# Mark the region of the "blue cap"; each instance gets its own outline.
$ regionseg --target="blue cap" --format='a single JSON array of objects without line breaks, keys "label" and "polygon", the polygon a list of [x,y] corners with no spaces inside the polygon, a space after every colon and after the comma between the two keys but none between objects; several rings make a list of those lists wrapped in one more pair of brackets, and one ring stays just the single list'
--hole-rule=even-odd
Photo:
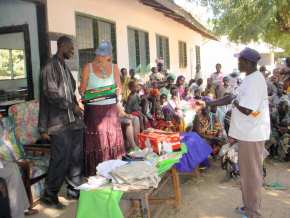
[{"label": "blue cap", "polygon": [[245,59],[255,63],[257,63],[261,58],[260,54],[255,50],[247,47],[246,48],[242,50],[239,54],[236,55],[236,57]]},{"label": "blue cap", "polygon": [[112,56],[112,46],[111,42],[107,41],[102,41],[99,45],[98,49],[97,47],[95,54],[96,52],[96,55],[103,56]]}]

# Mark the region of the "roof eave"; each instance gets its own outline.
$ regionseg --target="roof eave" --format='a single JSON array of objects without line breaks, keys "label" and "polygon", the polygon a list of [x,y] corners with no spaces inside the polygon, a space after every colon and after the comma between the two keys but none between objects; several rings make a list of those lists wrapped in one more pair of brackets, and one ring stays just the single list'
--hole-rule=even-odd
[{"label": "roof eave", "polygon": [[187,12],[182,8],[177,5],[172,1],[166,0],[138,0],[143,4],[151,7],[157,11],[158,11],[162,13],[166,16],[174,20],[199,33],[203,36],[210,39],[214,40],[219,41],[217,36],[216,36],[205,27],[198,21],[189,13]]}]

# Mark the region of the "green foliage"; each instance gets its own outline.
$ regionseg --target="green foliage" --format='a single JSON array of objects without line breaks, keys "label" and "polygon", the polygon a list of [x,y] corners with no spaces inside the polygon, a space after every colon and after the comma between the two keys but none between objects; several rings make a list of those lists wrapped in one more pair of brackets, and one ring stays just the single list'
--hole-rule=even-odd
[{"label": "green foliage", "polygon": [[0,52],[0,79],[6,79],[11,78],[10,63],[10,57],[9,50],[5,49],[1,49]]},{"label": "green foliage", "polygon": [[16,79],[25,78],[26,73],[25,71],[24,52],[23,50],[22,50],[1,49],[0,50],[0,80],[7,79]]},{"label": "green foliage", "polygon": [[230,40],[237,42],[246,43],[252,41],[262,40],[271,44],[285,49],[290,54],[290,0],[188,0],[194,2],[198,2],[203,5],[210,7],[213,12],[214,16],[210,21],[213,25],[215,32],[220,35],[228,35]]}]

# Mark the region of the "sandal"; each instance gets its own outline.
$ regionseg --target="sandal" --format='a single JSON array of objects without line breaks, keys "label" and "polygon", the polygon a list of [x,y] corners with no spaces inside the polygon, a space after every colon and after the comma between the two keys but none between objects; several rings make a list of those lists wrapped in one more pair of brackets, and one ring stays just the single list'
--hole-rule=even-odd
[{"label": "sandal", "polygon": [[25,216],[29,216],[34,215],[39,213],[39,211],[35,209],[30,208],[24,211],[25,215]]}]

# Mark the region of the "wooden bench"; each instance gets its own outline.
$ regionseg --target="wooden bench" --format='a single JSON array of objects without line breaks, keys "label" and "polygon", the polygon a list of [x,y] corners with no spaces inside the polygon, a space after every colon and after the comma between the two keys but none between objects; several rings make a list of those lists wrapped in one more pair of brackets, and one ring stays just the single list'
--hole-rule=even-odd
[{"label": "wooden bench", "polygon": [[[141,209],[142,217],[145,218],[152,218],[151,214],[150,205],[153,204],[164,204],[162,203],[172,204],[177,208],[180,206],[181,202],[181,197],[182,199],[181,192],[179,174],[175,167],[174,167],[164,175],[157,189],[152,188],[144,190],[131,191],[124,193],[123,199],[132,201],[132,206],[130,210],[128,212],[129,218],[132,213],[137,207],[140,211]],[[156,194],[168,183],[171,178],[172,178],[173,189],[174,191],[174,196],[166,197],[168,198],[155,197]]]}]

